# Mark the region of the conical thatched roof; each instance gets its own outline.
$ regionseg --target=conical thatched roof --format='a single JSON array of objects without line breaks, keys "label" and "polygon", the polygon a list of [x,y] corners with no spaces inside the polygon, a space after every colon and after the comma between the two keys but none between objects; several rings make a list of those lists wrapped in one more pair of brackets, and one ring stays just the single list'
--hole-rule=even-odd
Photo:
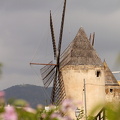
[{"label": "conical thatched roof", "polygon": [[88,39],[86,35],[86,33],[85,33],[83,28],[80,28],[76,36],[69,46],[68,47],[63,53],[61,56],[61,66],[68,65],[103,65],[102,61],[101,60],[98,56],[96,52]]},{"label": "conical thatched roof", "polygon": [[108,66],[106,62],[107,61],[104,61],[105,73],[105,85],[108,86],[119,86],[119,85],[116,79],[111,71]]}]

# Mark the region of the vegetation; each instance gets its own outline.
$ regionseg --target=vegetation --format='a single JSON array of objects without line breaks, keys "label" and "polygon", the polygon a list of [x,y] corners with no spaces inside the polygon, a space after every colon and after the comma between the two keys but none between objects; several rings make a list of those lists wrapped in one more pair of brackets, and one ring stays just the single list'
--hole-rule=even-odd
[{"label": "vegetation", "polygon": [[[71,109],[71,110],[75,110],[73,109],[77,108],[73,105],[71,100],[67,99],[62,103],[62,105],[58,107],[56,107],[52,105],[49,105],[51,106],[45,108],[41,105],[38,105],[36,109],[31,108],[27,102],[23,100],[12,100],[12,104],[10,105],[5,106],[5,104],[1,105],[0,110],[0,120],[73,120],[68,116],[63,116],[63,112],[64,113]],[[2,100],[4,100],[4,95],[1,91],[0,100],[4,101]]]},{"label": "vegetation", "polygon": [[[105,120],[120,120],[120,113],[119,115],[120,111],[120,103],[108,103],[104,106],[105,114]],[[91,113],[87,120],[95,120],[93,116],[93,115],[97,110],[98,112],[98,108],[102,107],[99,105],[95,107]]]},{"label": "vegetation", "polygon": [[[27,102],[23,100],[10,99],[8,102],[10,105],[5,106],[4,92],[0,92],[0,120],[71,120],[73,119],[69,116],[65,115],[70,109],[75,111],[76,107],[77,106],[73,105],[73,101],[69,99],[64,100],[61,106],[57,107],[50,105],[46,110],[42,105],[38,105],[36,109],[31,108]],[[104,106],[105,110],[105,119],[110,120],[120,120],[120,103],[115,103],[113,104],[109,103]],[[99,105],[95,107],[91,113],[90,116],[87,117],[87,120],[94,120],[94,114],[101,106]],[[3,66],[0,62],[0,76],[2,73],[2,66]],[[82,112],[82,117],[84,116],[84,112]],[[120,60],[120,57],[119,58]],[[81,117],[80,118],[81,120]]]},{"label": "vegetation", "polygon": [[[69,110],[72,110],[74,113],[77,108],[76,106],[82,103],[74,103],[73,105],[73,101],[70,99],[68,99],[64,100],[62,104],[58,107],[51,105],[44,108],[42,105],[38,105],[36,109],[31,108],[28,103],[24,100],[20,100],[13,99],[9,101],[9,105],[5,105],[5,101],[4,97],[5,93],[4,92],[0,92],[0,120],[74,120],[71,117],[66,114]],[[109,104],[111,103],[104,105],[105,111],[105,118],[108,120],[120,120],[120,105],[119,103]],[[102,106],[100,105],[98,106],[96,106],[91,112],[90,116],[87,117],[87,120],[94,120],[94,113]],[[75,119],[79,120],[86,115],[84,115],[84,113],[83,109],[82,111],[79,112],[82,114],[77,116],[79,117]]]},{"label": "vegetation", "polygon": [[2,73],[2,66],[3,66],[1,62],[0,64],[0,76]]}]

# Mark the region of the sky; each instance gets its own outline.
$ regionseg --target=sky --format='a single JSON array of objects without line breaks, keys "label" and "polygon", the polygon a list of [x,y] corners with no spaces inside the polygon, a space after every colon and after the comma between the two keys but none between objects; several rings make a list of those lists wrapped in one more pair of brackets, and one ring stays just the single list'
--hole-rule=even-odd
[{"label": "sky", "polygon": [[[64,0],[0,0],[0,61],[3,65],[3,71],[2,75],[0,79],[0,90],[5,89],[14,85],[25,84],[31,84],[41,86],[43,86],[39,72],[42,66],[30,66],[30,62],[48,63],[49,61],[53,60],[52,43],[50,34],[49,21],[49,11],[51,10],[52,12],[54,27],[56,41],[58,41],[60,24],[61,20],[61,16],[63,5]],[[62,45],[62,51],[66,48],[74,38],[78,31],[80,27],[83,27],[88,37],[91,33],[95,32],[95,42],[94,47],[102,61],[105,59],[111,70],[112,71],[120,70],[120,65],[116,64],[116,60],[120,52],[120,21],[120,1],[118,0],[76,0],[67,0],[67,5],[64,30]],[[120,75],[117,75],[117,79],[120,79]]]}]

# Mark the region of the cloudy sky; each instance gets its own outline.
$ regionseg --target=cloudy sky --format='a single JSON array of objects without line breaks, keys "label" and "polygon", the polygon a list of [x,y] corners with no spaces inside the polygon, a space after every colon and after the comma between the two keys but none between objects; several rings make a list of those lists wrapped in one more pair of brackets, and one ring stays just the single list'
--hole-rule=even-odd
[{"label": "cloudy sky", "polygon": [[[39,72],[40,66],[30,66],[29,63],[32,62],[46,63],[53,59],[52,51],[52,47],[49,26],[49,11],[52,10],[52,13],[54,24],[56,40],[58,40],[60,22],[62,9],[64,0],[0,0],[0,60],[3,64],[3,73],[0,79],[0,90],[17,84],[28,84],[43,85],[40,79]],[[73,40],[78,30],[82,26],[86,32],[87,36],[91,33],[96,32],[95,40],[95,44],[94,46],[98,54],[102,60],[106,59],[106,61],[112,71],[116,70],[120,70],[120,67],[116,63],[116,59],[120,51],[120,0],[67,0],[67,7],[64,32],[63,41],[62,45],[63,49]]]}]

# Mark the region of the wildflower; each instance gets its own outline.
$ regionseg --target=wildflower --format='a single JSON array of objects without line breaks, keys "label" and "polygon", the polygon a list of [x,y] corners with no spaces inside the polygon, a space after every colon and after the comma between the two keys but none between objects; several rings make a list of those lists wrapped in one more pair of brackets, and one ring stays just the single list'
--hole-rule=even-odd
[{"label": "wildflower", "polygon": [[61,119],[63,120],[73,120],[71,117],[67,116],[66,116]]},{"label": "wildflower", "polygon": [[28,106],[23,108],[25,109],[24,110],[31,113],[36,113],[36,111],[32,108]]},{"label": "wildflower", "polygon": [[17,114],[13,106],[8,105],[8,106],[5,107],[4,119],[7,120],[18,120]]},{"label": "wildflower", "polygon": [[72,100],[70,99],[65,99],[62,104],[61,107],[62,112],[65,112],[69,110],[70,109],[75,110],[76,108],[76,106],[74,105]]},{"label": "wildflower", "polygon": [[46,113],[47,112],[51,109],[50,108],[49,106],[45,106]]},{"label": "wildflower", "polygon": [[43,106],[40,104],[38,104],[37,107],[37,109],[43,109]]},{"label": "wildflower", "polygon": [[53,105],[49,105],[50,110],[56,110],[57,108],[57,106]]},{"label": "wildflower", "polygon": [[52,119],[57,118],[55,119],[62,120],[62,116],[58,113],[53,113],[51,116]]},{"label": "wildflower", "polygon": [[5,92],[4,91],[0,91],[0,97],[4,97],[5,96]]},{"label": "wildflower", "polygon": [[60,117],[60,114],[58,113],[53,113],[51,116],[51,118],[55,118]]},{"label": "wildflower", "polygon": [[44,113],[42,113],[41,116],[43,119],[46,118],[46,114]]},{"label": "wildflower", "polygon": [[62,116],[58,113],[53,113],[51,116],[52,119],[57,118],[55,119],[62,120],[74,120],[72,119],[68,116]]}]

